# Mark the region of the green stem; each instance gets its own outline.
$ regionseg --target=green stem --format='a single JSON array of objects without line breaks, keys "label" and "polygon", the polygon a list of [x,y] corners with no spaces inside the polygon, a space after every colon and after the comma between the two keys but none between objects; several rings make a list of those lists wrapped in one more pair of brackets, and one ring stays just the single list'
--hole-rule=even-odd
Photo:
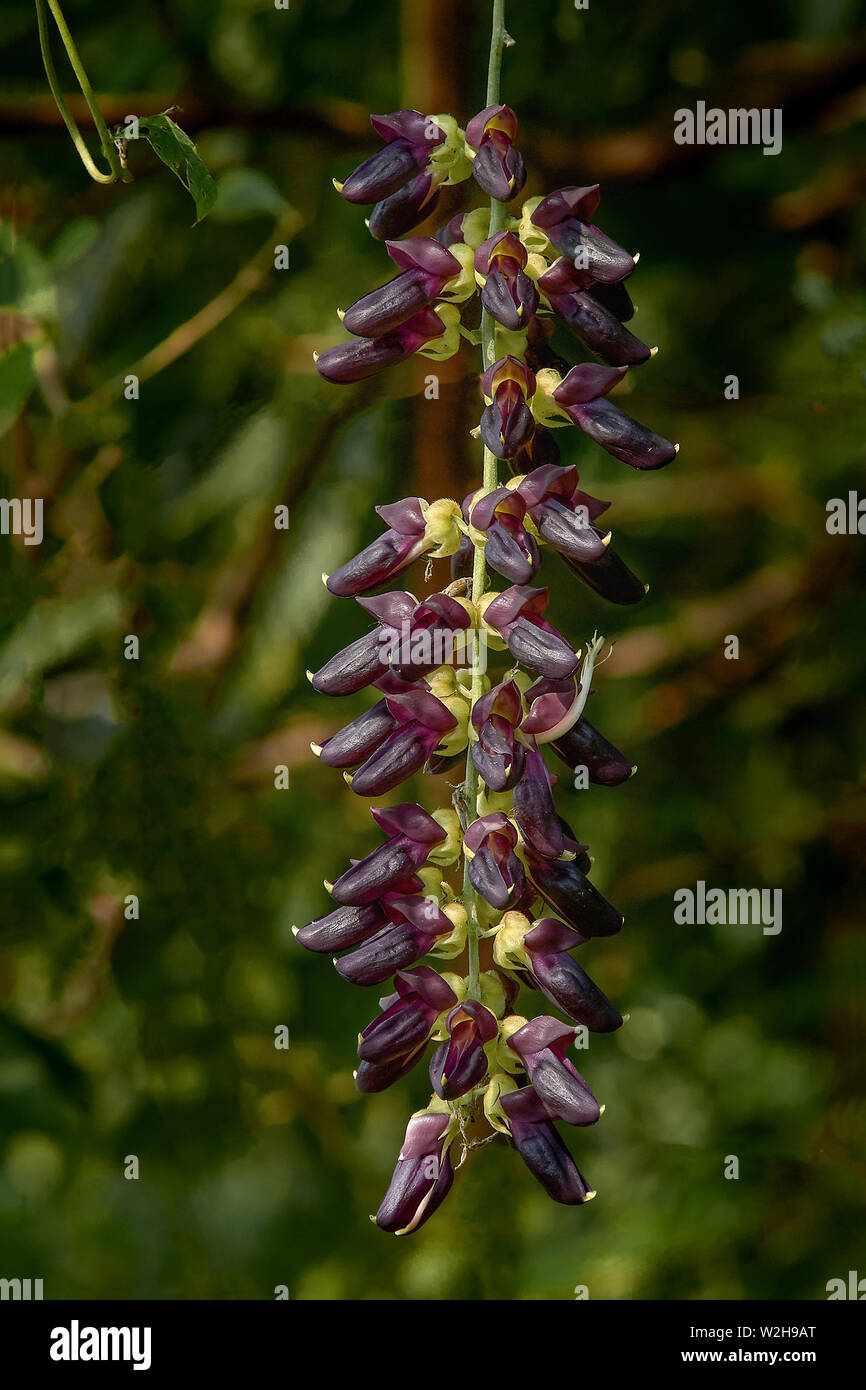
[{"label": "green stem", "polygon": [[[110,135],[58,0],[35,0],[42,60],[53,97],[75,147],[89,175],[97,182],[107,184],[121,179],[126,182],[132,181],[128,171],[122,169],[116,148]],[[46,9],[46,3],[53,17],[71,65],[93,119],[109,169],[108,173],[101,171],[92,158],[78,126],[67,105],[58,81],[51,52]]]},{"label": "green stem", "polygon": [[[477,898],[468,877],[468,860],[464,865],[463,898],[468,917],[467,953],[468,959],[467,996],[477,1000],[480,995],[480,962],[479,951],[480,929],[477,913]],[[501,64],[506,35],[505,24],[505,0],[493,0],[491,39],[487,79],[486,106],[499,103]],[[467,754],[464,794],[469,824],[477,817],[478,775],[471,758],[471,749]],[[495,319],[483,309],[481,323],[483,371],[496,360]],[[483,545],[476,545],[474,556],[471,597],[476,604],[485,592],[487,579]],[[498,463],[496,457],[484,447],[482,491],[487,494],[498,486]],[[506,205],[491,197],[488,236],[506,226]],[[476,666],[471,689],[471,706],[475,704],[482,694],[482,674],[478,666],[478,654],[476,650]]]}]

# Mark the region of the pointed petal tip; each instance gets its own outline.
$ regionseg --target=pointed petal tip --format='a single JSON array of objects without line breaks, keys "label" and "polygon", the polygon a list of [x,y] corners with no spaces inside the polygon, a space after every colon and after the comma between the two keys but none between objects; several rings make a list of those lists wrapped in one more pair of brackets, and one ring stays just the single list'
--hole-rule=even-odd
[{"label": "pointed petal tip", "polygon": [[352,779],[352,774],[347,771],[344,771],[343,774],[344,781],[346,782],[347,786],[351,787],[353,778]]},{"label": "pointed petal tip", "polygon": [[313,682],[314,678],[314,673],[308,669],[305,672],[306,679],[311,683]]},{"label": "pointed petal tip", "polygon": [[315,743],[311,742],[309,746],[314,755],[318,758],[322,757],[321,756],[322,750],[322,746]]},{"label": "pointed petal tip", "polygon": [[334,886],[333,882],[327,880],[323,880],[323,885],[326,891],[330,894]]},{"label": "pointed petal tip", "polygon": [[336,308],[336,313],[341,323],[342,323],[345,317],[345,311],[340,308]]},{"label": "pointed petal tip", "polygon": [[299,933],[299,929],[296,925],[292,925],[291,929],[292,933],[296,938]]},{"label": "pointed petal tip", "polygon": [[314,350],[312,353],[312,357],[315,365],[317,363],[320,355],[318,351]]},{"label": "pointed petal tip", "polygon": [[676,454],[680,451],[680,445],[679,443],[675,443],[673,447]]},{"label": "pointed petal tip", "polygon": [[639,252],[634,253],[632,257],[635,266],[639,261],[641,257],[641,252],[637,251]]},{"label": "pointed petal tip", "polygon": [[630,776],[634,776],[638,769],[638,764],[633,764],[635,765],[631,765]]},{"label": "pointed petal tip", "polygon": [[332,182],[333,186],[338,193],[342,193],[342,191],[344,184],[340,181],[335,178],[332,178]]},{"label": "pointed petal tip", "polygon": [[650,358],[652,358],[659,353],[659,348],[657,345],[650,348]]}]

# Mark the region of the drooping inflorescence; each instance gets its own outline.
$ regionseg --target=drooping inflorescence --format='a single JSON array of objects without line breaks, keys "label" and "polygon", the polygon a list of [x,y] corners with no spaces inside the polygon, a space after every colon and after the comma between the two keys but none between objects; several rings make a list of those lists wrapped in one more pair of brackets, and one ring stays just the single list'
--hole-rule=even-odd
[{"label": "drooping inflorescence", "polygon": [[[574,425],[611,455],[640,470],[668,464],[677,448],[625,413],[608,395],[651,351],[625,326],[633,311],[625,283],[636,261],[593,223],[599,187],[567,187],[528,201],[511,217],[505,207],[526,181],[515,113],[494,101],[461,130],[454,118],[404,111],[370,119],[384,144],[337,188],[349,201],[375,205],[368,224],[400,272],[340,315],[351,339],[317,356],[317,370],[330,382],[350,384],[418,352],[440,360],[457,353],[463,339],[482,347],[480,438],[484,448],[483,482],[462,501],[410,497],[376,508],[386,528],[371,545],[325,578],[330,593],[355,600],[376,625],[310,676],[316,691],[339,697],[372,687],[376,703],[313,751],[361,796],[382,797],[415,773],[467,769],[449,805],[428,811],[411,802],[371,810],[385,842],[327,886],[335,907],[296,933],[302,946],[333,955],[340,975],[361,986],[394,982],[379,1015],[359,1037],[356,1085],[363,1092],[382,1091],[422,1061],[430,1043],[431,1104],[411,1117],[392,1181],[374,1220],[398,1235],[418,1228],[440,1204],[453,1182],[453,1145],[466,1156],[468,1121],[486,1118],[489,1137],[510,1142],[553,1199],[575,1205],[592,1196],[555,1124],[588,1125],[599,1119],[600,1106],[566,1053],[580,1029],[611,1032],[623,1018],[576,961],[573,952],[590,938],[618,933],[623,918],[591,884],[589,852],[556,809],[544,746],[593,784],[617,786],[635,769],[584,715],[602,639],[595,637],[579,650],[545,618],[549,591],[532,583],[545,545],[598,594],[616,604],[635,604],[646,592],[598,523],[608,504],[581,491],[575,466],[562,465],[553,430]],[[472,176],[492,203],[451,219],[436,234],[395,241],[430,215],[442,186]],[[450,584],[420,599],[398,587],[378,594],[421,557],[451,560]],[[569,367],[549,347],[555,318],[596,358]],[[545,1015],[528,1020],[514,1011],[520,985],[540,991],[570,1022]],[[439,974],[424,959],[449,959],[456,969]],[[491,942],[490,969],[480,969],[480,941]],[[480,296],[481,328],[465,322]],[[500,484],[496,461],[507,462],[511,475]],[[488,589],[490,570],[507,582]]]}]

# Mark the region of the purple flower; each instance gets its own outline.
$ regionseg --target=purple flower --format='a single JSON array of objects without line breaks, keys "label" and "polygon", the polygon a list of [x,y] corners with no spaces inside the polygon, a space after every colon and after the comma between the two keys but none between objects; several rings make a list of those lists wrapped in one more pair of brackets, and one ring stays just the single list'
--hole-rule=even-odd
[{"label": "purple flower", "polygon": [[565,409],[570,418],[580,429],[609,453],[636,469],[657,469],[670,462],[678,451],[678,447],[650,430],[603,397],[625,374],[627,367],[611,368],[585,363],[572,368],[553,393],[554,400]]},{"label": "purple flower", "polygon": [[[396,722],[388,707],[386,699],[382,698],[373,706],[327,739],[322,746],[311,744],[312,750],[321,761],[331,767],[343,769],[357,766],[371,756],[396,726]],[[397,687],[405,683],[395,681]]]},{"label": "purple flower", "polygon": [[430,153],[445,140],[445,133],[428,117],[416,110],[403,109],[386,115],[370,117],[372,126],[385,142],[383,147],[358,166],[337,188],[346,201],[361,204],[370,204],[386,198],[401,188],[427,165]]},{"label": "purple flower", "polygon": [[484,444],[499,459],[510,459],[529,441],[535,428],[535,422],[527,401],[535,393],[536,385],[534,373],[520,360],[511,356],[505,356],[487,368],[482,377],[482,390],[487,404],[480,420],[480,431]]},{"label": "purple flower", "polygon": [[485,556],[488,565],[514,583],[526,583],[534,574],[540,562],[539,550],[535,538],[524,528],[523,521],[528,508],[518,489],[501,487],[483,495],[473,494],[464,503],[463,510],[465,518],[478,530],[486,535]]},{"label": "purple flower", "polygon": [[603,555],[609,540],[609,533],[604,533],[592,524],[610,505],[579,490],[577,469],[573,466],[561,467],[548,465],[535,469],[523,478],[516,490],[525,504],[531,518],[543,540],[566,558],[585,563],[592,563]]},{"label": "purple flower", "polygon": [[442,555],[451,554],[462,538],[455,520],[461,515],[455,503],[445,498],[431,505],[417,497],[408,497],[394,503],[377,506],[375,510],[389,528],[383,534],[327,578],[326,585],[330,592],[341,597],[356,596],[393,580],[423,554],[436,551]]},{"label": "purple flower", "polygon": [[382,901],[388,920],[387,924],[355,950],[334,962],[337,972],[350,982],[362,986],[380,984],[398,971],[414,964],[428,954],[438,938],[452,933],[453,924],[432,898],[415,894],[402,897],[389,893]]},{"label": "purple flower", "polygon": [[550,1116],[578,1126],[596,1123],[600,1114],[598,1103],[584,1080],[565,1054],[567,1047],[573,1042],[578,1030],[548,1016],[540,1016],[522,1027],[509,1038],[508,1045],[522,1060],[533,1088]]},{"label": "purple flower", "polygon": [[573,769],[585,765],[590,783],[608,786],[618,786],[632,776],[636,769],[615,746],[611,743],[582,715],[570,729],[550,741],[550,746],[566,765]]},{"label": "purple flower", "polygon": [[372,817],[389,838],[385,843],[345,872],[333,885],[330,893],[339,904],[360,906],[372,903],[397,881],[412,873],[424,864],[431,849],[443,843],[447,837],[446,832],[437,821],[419,806],[413,803],[402,803],[388,808],[371,808]]},{"label": "purple flower", "polygon": [[532,223],[543,230],[556,249],[573,264],[586,287],[597,281],[609,283],[620,281],[634,271],[635,261],[625,250],[590,222],[600,200],[599,185],[585,187],[568,187],[557,190],[545,197],[532,214]]},{"label": "purple flower", "polygon": [[535,682],[525,694],[527,713],[521,724],[521,732],[541,743],[548,743],[571,727],[578,715],[578,705],[583,703],[581,698],[582,688],[580,682],[574,677],[554,680],[543,678]]},{"label": "purple flower", "polygon": [[411,1117],[391,1182],[375,1217],[376,1223],[380,1228],[400,1236],[418,1229],[435,1211],[447,1195],[453,1180],[449,1150],[455,1127],[450,1115],[422,1110]]},{"label": "purple flower", "polygon": [[331,955],[336,951],[343,950],[359,944],[375,934],[387,923],[388,918],[380,902],[374,902],[365,906],[343,906],[295,931],[296,938],[306,949]]},{"label": "purple flower", "polygon": [[375,203],[367,224],[371,235],[379,241],[403,235],[424,221],[436,208],[440,194],[440,187],[431,171],[422,171],[402,187],[387,197]]},{"label": "purple flower", "polygon": [[623,918],[588,880],[585,870],[576,859],[553,859],[540,854],[528,843],[525,848],[525,862],[528,876],[546,902],[586,939],[593,937],[614,935],[622,928]]},{"label": "purple flower", "polygon": [[464,835],[464,853],[468,861],[468,875],[473,887],[495,908],[504,909],[513,904],[524,885],[523,865],[514,852],[518,839],[517,830],[502,812],[494,812],[477,819],[469,826]]},{"label": "purple flower", "polygon": [[419,236],[405,242],[387,241],[386,246],[389,255],[402,272],[383,286],[358,299],[343,315],[343,326],[348,332],[367,338],[379,338],[397,328],[433,302],[441,293],[448,281],[460,274],[461,265],[449,251],[432,238]]},{"label": "purple flower", "polygon": [[453,662],[458,651],[461,633],[470,626],[470,614],[458,601],[444,594],[434,594],[419,602],[408,592],[399,590],[371,598],[355,598],[362,608],[377,620],[380,628],[358,639],[333,657],[309,679],[318,693],[333,695],[352,694],[380,679],[388,669],[405,681],[421,680],[438,666]]},{"label": "purple flower", "polygon": [[577,271],[569,260],[563,258],[555,263],[538,281],[538,289],[544,294],[555,313],[587,348],[606,362],[613,365],[639,365],[650,358],[653,351],[622,325],[619,319],[585,288],[585,274]]},{"label": "purple flower", "polygon": [[329,349],[315,357],[316,370],[325,379],[335,384],[351,384],[407,359],[427,343],[442,335],[446,329],[443,322],[432,308],[425,307],[397,327],[377,338],[355,338]]},{"label": "purple flower", "polygon": [[483,1047],[497,1036],[498,1028],[497,1020],[489,1010],[474,1000],[467,1000],[450,1010],[445,1024],[449,1037],[437,1047],[430,1061],[430,1078],[435,1092],[441,1099],[452,1100],[465,1094],[485,1079],[489,1065]]},{"label": "purple flower", "polygon": [[471,745],[471,761],[488,788],[496,792],[502,792],[513,786],[523,771],[525,748],[516,738],[516,730],[522,717],[523,709],[520,691],[515,682],[511,680],[497,685],[481,697],[473,706],[471,718],[478,735],[477,741]]},{"label": "purple flower", "polygon": [[570,569],[600,596],[618,604],[632,604],[643,598],[648,587],[630,570],[610,545],[611,534],[598,528],[593,522],[610,506],[577,488],[577,473],[573,467],[542,466],[526,476],[516,489],[527,503],[527,511],[543,540],[557,550]]},{"label": "purple flower", "polygon": [[504,230],[495,233],[482,242],[476,251],[474,259],[475,270],[484,280],[481,296],[482,306],[503,326],[513,331],[524,329],[537,308],[539,296],[534,282],[526,274],[527,250],[513,232]]},{"label": "purple flower", "polygon": [[538,749],[533,747],[526,750],[524,770],[514,789],[513,802],[513,816],[524,842],[540,854],[556,859],[566,851],[567,844],[554,803],[551,778],[544,759]]},{"label": "purple flower", "polygon": [[386,696],[386,705],[396,725],[348,781],[354,793],[365,796],[379,796],[392,789],[421,768],[445,736],[457,727],[457,720],[439,699],[419,685],[408,693]]},{"label": "purple flower", "polygon": [[466,127],[466,143],[477,150],[472,167],[473,177],[484,191],[501,202],[506,202],[519,193],[525,183],[526,173],[522,157],[514,146],[518,133],[518,120],[513,110],[503,105],[490,105],[473,117]]},{"label": "purple flower", "polygon": [[548,589],[523,586],[511,586],[490,602],[484,611],[484,621],[499,633],[514,658],[532,672],[552,678],[564,678],[574,673],[578,665],[578,658],[563,636],[542,617],[548,602]]},{"label": "purple flower", "polygon": [[583,936],[556,919],[548,917],[537,921],[526,935],[523,944],[528,957],[528,967],[533,981],[554,1005],[574,1021],[587,1027],[590,1031],[609,1032],[621,1027],[622,1017],[602,992],[576,962],[570,952],[583,943]]},{"label": "purple flower", "polygon": [[512,1142],[529,1170],[553,1200],[568,1205],[581,1204],[595,1195],[579,1172],[569,1151],[556,1130],[544,1105],[531,1085],[501,1096],[500,1103],[509,1125]]},{"label": "purple flower", "polygon": [[609,545],[597,560],[583,563],[563,555],[567,565],[584,583],[605,600],[620,605],[631,605],[641,601],[648,591],[649,585],[645,583],[626,565],[617,552]]},{"label": "purple flower", "polygon": [[369,1092],[382,1090],[411,1069],[419,1060],[437,1016],[457,1003],[457,996],[439,973],[427,966],[419,966],[415,970],[398,970],[394,980],[396,993],[380,1001],[383,1011],[364,1031],[359,1039],[358,1052],[361,1062],[355,1077],[358,1091]]}]

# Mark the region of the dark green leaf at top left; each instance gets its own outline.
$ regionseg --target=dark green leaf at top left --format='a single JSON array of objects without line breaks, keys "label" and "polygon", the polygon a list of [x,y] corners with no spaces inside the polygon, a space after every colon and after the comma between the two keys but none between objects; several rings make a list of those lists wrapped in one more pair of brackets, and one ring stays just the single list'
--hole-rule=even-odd
[{"label": "dark green leaf at top left", "polygon": [[194,142],[166,113],[141,118],[139,130],[149,142],[157,155],[176,175],[188,190],[196,205],[196,223],[202,220],[213,208],[217,195],[216,183],[197,151]]}]

